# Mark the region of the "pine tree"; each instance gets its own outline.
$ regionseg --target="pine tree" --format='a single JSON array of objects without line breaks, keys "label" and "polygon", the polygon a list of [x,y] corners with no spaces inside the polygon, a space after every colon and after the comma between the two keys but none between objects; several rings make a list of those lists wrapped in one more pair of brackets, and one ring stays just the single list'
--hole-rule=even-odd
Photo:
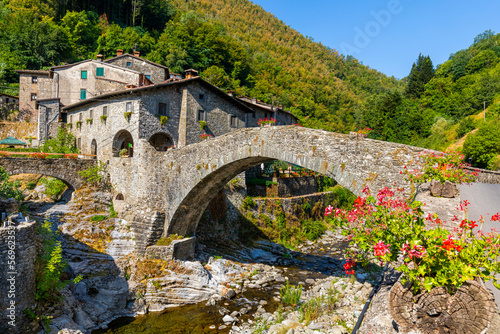
[{"label": "pine tree", "polygon": [[406,96],[414,98],[419,98],[424,91],[424,87],[426,83],[430,81],[434,74],[434,68],[431,60],[429,56],[424,56],[420,53],[416,63],[413,63],[411,71],[408,77],[408,84],[406,90]]}]

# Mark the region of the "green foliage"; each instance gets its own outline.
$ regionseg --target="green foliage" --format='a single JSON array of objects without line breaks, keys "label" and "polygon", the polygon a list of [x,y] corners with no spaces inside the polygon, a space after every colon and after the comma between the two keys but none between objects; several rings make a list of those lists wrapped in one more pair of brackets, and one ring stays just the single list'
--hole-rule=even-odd
[{"label": "green foliage", "polygon": [[294,286],[295,285],[290,285],[288,280],[287,279],[286,285],[280,289],[280,291],[281,303],[285,305],[289,305],[295,308],[295,306],[299,303],[303,288],[302,285]]},{"label": "green foliage", "polygon": [[[38,232],[42,239],[42,247],[37,260],[36,285],[36,292],[35,299],[40,303],[53,303],[60,299],[60,290],[72,281],[62,281],[63,272],[67,266],[67,262],[62,258],[62,249],[61,242],[58,240],[59,230],[53,231],[52,222],[46,221],[39,227]],[[82,279],[80,275],[71,282],[76,283]]]},{"label": "green foliage", "polygon": [[114,209],[113,203],[112,205],[111,203],[109,210],[109,218],[115,218],[119,215],[118,214]]},{"label": "green foliage", "polygon": [[107,119],[108,116],[106,115],[102,115],[100,116],[101,122],[101,123],[105,123]]},{"label": "green foliage", "polygon": [[500,129],[497,121],[490,121],[480,127],[478,131],[468,136],[465,141],[463,151],[466,157],[466,161],[470,160],[472,165],[481,168],[493,167],[496,156],[500,154]]},{"label": "green foliage", "polygon": [[277,182],[272,181],[258,178],[254,178],[247,181],[247,184],[254,185],[264,185],[268,186],[277,185]]},{"label": "green foliage", "polygon": [[30,190],[34,190],[35,189],[38,182],[38,180],[36,179],[34,179],[27,182],[26,187],[26,189]]},{"label": "green foliage", "polygon": [[337,184],[337,182],[333,179],[326,176],[320,176],[318,179],[318,192],[323,192],[332,191],[333,189]]},{"label": "green foliage", "polygon": [[24,200],[24,195],[22,194],[21,185],[20,181],[16,180],[17,181],[9,181],[9,176],[3,167],[0,166],[0,196],[4,198],[14,198],[19,201]]},{"label": "green foliage", "polygon": [[124,117],[127,121],[128,122],[129,122],[132,114],[132,112],[124,112]]},{"label": "green foliage", "polygon": [[67,187],[65,183],[62,181],[58,179],[50,177],[44,177],[40,179],[40,183],[42,183],[45,187],[45,189],[44,194],[45,194],[55,201],[59,200],[60,197],[64,191]]},{"label": "green foliage", "polygon": [[252,197],[246,196],[248,197],[245,197],[242,203],[242,209],[245,210],[249,210],[250,208],[255,206],[256,204]]},{"label": "green foliage", "polygon": [[204,130],[207,126],[207,122],[205,121],[199,121],[200,129],[200,130]]},{"label": "green foliage", "polygon": [[93,222],[99,222],[105,220],[109,218],[109,216],[105,215],[94,215],[96,216],[92,216],[90,220]]},{"label": "green foliage", "polygon": [[185,237],[176,234],[172,234],[167,237],[163,237],[158,240],[156,244],[156,245],[163,246],[167,246],[171,244],[174,240],[180,240],[184,238]]},{"label": "green foliage", "polygon": [[419,98],[423,94],[424,90],[424,86],[430,81],[434,74],[434,68],[431,60],[429,56],[424,56],[420,53],[416,63],[413,64],[411,71],[408,77],[408,84],[406,88],[406,95],[413,98]]},{"label": "green foliage", "polygon": [[87,119],[86,118],[86,123],[89,124],[93,124],[93,119],[91,118]]},{"label": "green foliage", "polygon": [[63,153],[67,154],[74,153],[79,153],[76,147],[76,141],[74,135],[66,129],[62,127],[58,129],[58,132],[55,138],[46,141],[41,148],[42,152],[53,153]]},{"label": "green foliage", "polygon": [[106,164],[98,160],[98,163],[94,166],[82,171],[77,172],[84,180],[86,184],[91,186],[104,188],[109,187],[105,178],[106,170]]},{"label": "green foliage", "polygon": [[168,121],[168,117],[166,116],[160,116],[160,124],[162,125],[166,125]]},{"label": "green foliage", "polygon": [[463,119],[460,121],[459,126],[456,131],[458,139],[464,136],[471,131],[476,128],[476,123],[474,119],[470,117],[468,117]]}]

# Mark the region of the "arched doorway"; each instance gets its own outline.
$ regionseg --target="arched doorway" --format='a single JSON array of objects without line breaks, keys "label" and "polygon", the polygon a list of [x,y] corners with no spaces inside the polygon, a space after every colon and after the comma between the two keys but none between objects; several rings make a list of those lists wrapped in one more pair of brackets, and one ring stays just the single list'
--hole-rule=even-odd
[{"label": "arched doorway", "polygon": [[174,144],[171,138],[168,134],[161,132],[153,134],[150,138],[149,143],[158,151],[167,151],[168,148],[174,145]]},{"label": "arched doorway", "polygon": [[134,148],[133,142],[133,138],[129,131],[125,130],[121,130],[114,136],[113,143],[113,147],[112,149],[114,157],[125,156],[132,157]]},{"label": "arched doorway", "polygon": [[93,139],[91,143],[91,152],[90,154],[95,156],[91,157],[94,159],[97,159],[97,143],[95,139]]}]

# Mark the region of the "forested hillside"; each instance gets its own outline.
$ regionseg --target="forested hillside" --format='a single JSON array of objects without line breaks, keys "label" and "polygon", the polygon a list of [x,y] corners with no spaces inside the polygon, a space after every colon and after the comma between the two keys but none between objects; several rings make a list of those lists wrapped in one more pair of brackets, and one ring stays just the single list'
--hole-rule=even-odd
[{"label": "forested hillside", "polygon": [[0,60],[4,81],[15,81],[14,69],[37,69],[93,57],[99,52],[110,58],[119,47],[130,53],[134,48],[148,59],[169,66],[175,73],[191,67],[199,70],[203,77],[223,89],[233,89],[236,94],[254,97],[269,103],[281,104],[294,112],[305,126],[344,132],[355,129],[361,118],[363,102],[371,95],[385,92],[400,87],[399,82],[361,64],[354,58],[341,56],[335,51],[304,37],[261,8],[246,0],[184,1],[148,0],[66,1],[46,0],[3,0],[0,17],[0,37],[2,41]]}]

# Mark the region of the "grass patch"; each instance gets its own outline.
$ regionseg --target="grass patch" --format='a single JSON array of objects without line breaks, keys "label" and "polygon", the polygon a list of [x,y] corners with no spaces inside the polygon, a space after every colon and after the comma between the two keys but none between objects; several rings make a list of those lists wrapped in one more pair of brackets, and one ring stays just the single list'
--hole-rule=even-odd
[{"label": "grass patch", "polygon": [[67,187],[64,182],[58,179],[50,177],[44,177],[40,179],[40,182],[44,185],[46,189],[43,193],[47,195],[50,198],[55,201],[59,200],[60,197]]},{"label": "grass patch", "polygon": [[99,222],[105,220],[109,218],[109,216],[105,215],[94,215],[96,216],[92,216],[90,220],[93,222]]},{"label": "grass patch", "polygon": [[161,238],[157,241],[156,245],[161,246],[167,246],[171,244],[174,240],[180,240],[185,238],[176,234],[171,234],[170,236]]}]

